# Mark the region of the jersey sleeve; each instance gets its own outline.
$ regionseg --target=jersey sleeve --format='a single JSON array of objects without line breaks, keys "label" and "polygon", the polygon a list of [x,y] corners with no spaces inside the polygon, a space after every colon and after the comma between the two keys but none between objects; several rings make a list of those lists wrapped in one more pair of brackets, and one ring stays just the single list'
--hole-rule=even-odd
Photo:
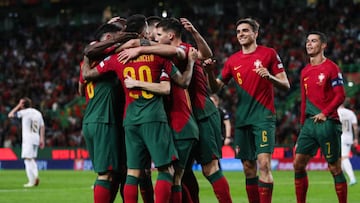
[{"label": "jersey sleeve", "polygon": [[218,76],[218,80],[219,79],[226,84],[229,82],[232,77],[231,66],[229,62],[231,60],[227,60],[224,65],[222,70]]},{"label": "jersey sleeve", "polygon": [[284,72],[284,67],[280,57],[276,52],[274,49],[270,49],[272,50],[272,55],[271,60],[272,58],[270,70],[273,75],[277,75],[279,73]]},{"label": "jersey sleeve", "polygon": [[117,68],[116,67],[115,60],[117,60],[117,55],[112,55],[107,57],[99,63],[96,67],[99,73],[102,74],[106,72],[113,71]]},{"label": "jersey sleeve", "polygon": [[156,60],[162,63],[163,68],[162,71],[162,75],[165,74],[166,74],[170,81],[169,75],[171,77],[176,74],[179,71],[178,68],[175,66],[176,65],[169,60],[158,56],[155,57],[159,57]]},{"label": "jersey sleeve", "polygon": [[303,71],[301,72],[300,85],[301,97],[300,114],[300,124],[302,125],[304,124],[306,115],[305,116],[306,102],[306,94],[303,82],[304,77],[303,75]]},{"label": "jersey sleeve", "polygon": [[351,123],[357,125],[358,123],[357,118],[354,112],[352,112],[351,115]]},{"label": "jersey sleeve", "polygon": [[160,76],[160,81],[170,81],[170,77],[169,76],[165,71],[163,68]]},{"label": "jersey sleeve", "polygon": [[331,87],[332,87],[335,94],[333,95],[335,95],[331,102],[322,112],[325,116],[327,116],[332,112],[336,112],[338,107],[344,102],[345,98],[345,92],[343,84],[343,78],[339,68],[335,65],[333,65],[330,71],[331,83]]}]

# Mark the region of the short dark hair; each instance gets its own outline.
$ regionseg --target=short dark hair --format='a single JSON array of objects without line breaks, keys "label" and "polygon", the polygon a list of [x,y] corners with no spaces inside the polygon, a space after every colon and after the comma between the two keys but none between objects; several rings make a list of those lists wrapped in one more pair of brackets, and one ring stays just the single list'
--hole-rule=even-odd
[{"label": "short dark hair", "polygon": [[156,28],[161,28],[165,31],[169,31],[170,30],[174,31],[174,32],[177,37],[181,37],[182,29],[183,27],[181,23],[178,19],[174,18],[167,18],[162,20],[157,24]]},{"label": "short dark hair", "polygon": [[28,108],[32,106],[32,100],[30,98],[26,97],[25,97],[21,99],[25,100],[24,104],[24,108]]},{"label": "short dark hair", "polygon": [[147,22],[146,21],[146,17],[144,15],[140,14],[135,14],[127,18],[125,29],[126,32],[135,32],[139,34],[141,34],[143,31],[145,27]]},{"label": "short dark hair", "polygon": [[162,19],[161,17],[157,16],[148,16],[146,20],[149,26],[155,25],[155,24],[160,22]]},{"label": "short dark hair", "polygon": [[260,27],[259,23],[254,19],[252,18],[242,18],[244,19],[239,19],[236,23],[236,28],[239,25],[244,23],[249,24],[252,28],[254,32],[258,32]]},{"label": "short dark hair", "polygon": [[322,33],[324,32],[316,31],[312,31],[308,32],[307,36],[311,35],[312,34],[318,35],[320,39],[321,42],[326,44],[328,41],[326,34]]},{"label": "short dark hair", "polygon": [[121,29],[119,26],[118,26],[114,24],[105,23],[101,25],[100,25],[96,31],[95,30],[94,36],[97,41],[100,41],[101,37],[106,33],[114,33],[122,30]]}]

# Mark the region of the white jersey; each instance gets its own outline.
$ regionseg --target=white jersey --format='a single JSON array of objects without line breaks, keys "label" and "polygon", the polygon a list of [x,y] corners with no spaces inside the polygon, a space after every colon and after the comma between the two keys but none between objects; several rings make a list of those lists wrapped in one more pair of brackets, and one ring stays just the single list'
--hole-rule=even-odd
[{"label": "white jersey", "polygon": [[21,110],[17,111],[15,115],[16,117],[21,118],[22,122],[22,143],[24,144],[35,145],[39,145],[40,139],[40,127],[45,125],[44,124],[44,123],[42,115],[39,111],[33,108],[28,108]]},{"label": "white jersey", "polygon": [[353,142],[354,137],[353,136],[353,124],[358,124],[356,116],[354,112],[346,108],[338,108],[338,113],[340,120],[342,124],[342,135],[341,140],[347,144],[352,144]]}]

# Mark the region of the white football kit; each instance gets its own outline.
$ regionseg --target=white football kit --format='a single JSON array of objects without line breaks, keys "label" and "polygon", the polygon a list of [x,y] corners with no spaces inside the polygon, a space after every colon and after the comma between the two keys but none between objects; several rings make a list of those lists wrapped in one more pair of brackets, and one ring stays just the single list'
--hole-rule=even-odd
[{"label": "white football kit", "polygon": [[41,113],[37,110],[33,108],[27,108],[16,112],[15,116],[18,118],[21,118],[22,126],[22,148],[21,157],[24,158],[35,158],[37,157],[37,153],[40,141],[40,130],[41,126],[44,126],[44,121]]}]

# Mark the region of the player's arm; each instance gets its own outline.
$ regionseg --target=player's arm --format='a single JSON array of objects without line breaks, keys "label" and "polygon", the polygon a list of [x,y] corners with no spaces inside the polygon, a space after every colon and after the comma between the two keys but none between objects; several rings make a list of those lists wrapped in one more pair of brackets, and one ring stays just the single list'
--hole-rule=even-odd
[{"label": "player's arm", "polygon": [[113,37],[106,40],[91,44],[85,47],[84,52],[84,53],[87,57],[92,59],[101,57],[102,56],[103,56],[106,49],[112,46],[114,46],[118,47],[128,41],[132,39],[138,38],[138,34],[137,33],[127,32],[118,32],[120,33],[116,33]]},{"label": "player's arm", "polygon": [[184,18],[180,18],[180,20],[185,29],[191,33],[194,39],[198,49],[198,57],[200,60],[204,60],[213,56],[212,50],[211,50],[209,46],[205,40],[197,30],[188,19]]},{"label": "player's arm", "polygon": [[8,117],[10,118],[14,118],[15,117],[15,113],[21,109],[22,108],[23,108],[25,100],[24,99],[20,99],[19,103],[8,113]]},{"label": "player's arm", "polygon": [[224,143],[225,145],[229,145],[231,142],[231,124],[230,119],[227,119],[223,121],[225,128],[225,138]]},{"label": "player's arm", "polygon": [[149,91],[156,94],[161,95],[169,95],[170,93],[171,86],[169,81],[162,81],[158,83],[147,82],[138,80],[135,80],[129,76],[126,76],[125,80],[124,81],[125,87],[130,89],[137,88],[144,90]]},{"label": "player's arm", "polygon": [[301,72],[300,83],[301,98],[300,111],[300,125],[302,126],[304,124],[306,117],[305,113],[306,105],[306,92],[304,92],[308,90],[305,90],[305,85],[307,86],[308,85],[303,83],[306,81],[304,81],[304,77]]},{"label": "player's arm", "polygon": [[208,83],[210,88],[213,94],[214,93],[215,93],[222,89],[224,87],[224,83],[219,79],[216,77],[214,72],[215,66],[215,60],[214,60],[210,58],[203,62],[203,66],[205,71],[207,74]]},{"label": "player's arm", "polygon": [[353,123],[352,125],[354,134],[354,141],[353,145],[356,147],[358,145],[359,131],[358,124],[357,123]]},{"label": "player's arm", "polygon": [[193,72],[193,67],[198,56],[197,51],[195,48],[190,48],[189,52],[188,53],[188,62],[185,71],[182,73],[179,72],[181,71],[175,71],[177,72],[173,75],[171,77],[174,82],[183,88],[187,88],[189,85],[191,81]]},{"label": "player's arm", "polygon": [[40,144],[39,142],[40,149],[43,149],[45,146],[45,127],[43,124],[40,128]]},{"label": "player's arm", "polygon": [[85,96],[85,84],[79,81],[78,84],[78,92],[80,96]]},{"label": "player's arm", "polygon": [[149,46],[140,46],[127,49],[125,49],[118,54],[118,60],[123,62],[126,63],[127,61],[137,57],[140,55],[145,54],[154,54],[159,55],[165,57],[173,57],[175,56],[180,59],[184,59],[186,58],[186,54],[184,50],[180,48],[171,45],[161,44],[155,43],[157,44],[153,44],[153,42],[149,42],[153,45]]},{"label": "player's arm", "polygon": [[260,64],[259,63],[259,67],[255,68],[254,71],[260,76],[267,79],[276,87],[283,90],[289,90],[290,88],[290,84],[289,82],[285,71],[279,73],[274,76],[275,75],[270,74],[268,69],[262,66],[264,65]]},{"label": "player's arm", "polygon": [[[158,45],[158,43],[147,39],[141,38],[137,39],[132,39],[124,43],[118,47],[115,51],[115,53],[118,53],[123,51],[129,49],[141,46],[143,46]],[[134,58],[138,56],[137,54]],[[169,46],[171,45],[166,45]]]},{"label": "player's arm", "polygon": [[335,95],[332,99],[330,103],[327,105],[325,109],[323,109],[321,113],[326,117],[333,112],[337,111],[337,108],[344,102],[345,98],[345,91],[343,85],[340,85],[333,87],[334,95]]},{"label": "player's arm", "polygon": [[100,74],[97,69],[98,68],[91,68],[89,61],[89,58],[86,56],[84,56],[83,63],[81,67],[82,75],[82,76],[84,80],[92,80],[100,76]]},{"label": "player's arm", "polygon": [[284,72],[279,73],[274,76],[272,75],[269,76],[268,80],[270,80],[275,87],[280,88],[278,89],[286,90],[286,91],[290,89],[290,84],[287,77],[285,70]]},{"label": "player's arm", "polygon": [[[183,88],[187,88],[189,85],[192,77],[193,69],[194,64],[197,59],[197,52],[195,48],[191,48],[189,51],[188,56],[188,61],[186,69],[182,74],[177,68],[173,67],[175,66],[171,67],[175,70],[175,73],[171,75],[172,80],[177,84]],[[131,77],[127,76],[125,80],[124,81],[126,87],[129,88],[140,88],[144,90],[150,91],[157,94],[166,95],[170,94],[170,83],[168,82],[153,83],[149,82],[141,81],[132,79]]]}]

